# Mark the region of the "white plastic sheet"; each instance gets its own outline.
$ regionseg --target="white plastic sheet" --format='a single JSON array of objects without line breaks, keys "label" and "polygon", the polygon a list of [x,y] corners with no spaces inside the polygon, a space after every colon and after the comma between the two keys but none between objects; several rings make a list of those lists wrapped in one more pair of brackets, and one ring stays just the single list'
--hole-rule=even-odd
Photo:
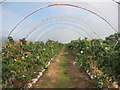
[{"label": "white plastic sheet", "polygon": [[[118,4],[111,0],[104,1],[98,0],[88,1],[84,0],[81,2],[78,1],[74,2],[71,0],[68,2],[66,1],[62,2],[58,0],[57,2],[53,0],[51,1],[37,2],[30,0],[29,1],[25,0],[19,0],[15,2],[16,1],[10,0],[6,0],[1,4],[2,12],[2,38],[4,42],[9,35],[10,35],[16,40],[20,39],[21,38],[27,38],[27,40],[32,41],[46,41],[50,39],[56,40],[62,42],[68,42],[74,39],[87,37],[90,38],[101,38],[103,39],[111,34],[116,33],[118,30]],[[52,5],[54,4],[70,4],[68,5],[56,5],[48,7],[46,6]],[[82,8],[73,7],[77,6]],[[27,18],[25,16],[29,15]],[[24,20],[21,22],[19,21]],[[84,33],[87,32],[88,34]],[[25,2],[20,2],[23,1]],[[43,8],[46,7],[48,8]]]}]

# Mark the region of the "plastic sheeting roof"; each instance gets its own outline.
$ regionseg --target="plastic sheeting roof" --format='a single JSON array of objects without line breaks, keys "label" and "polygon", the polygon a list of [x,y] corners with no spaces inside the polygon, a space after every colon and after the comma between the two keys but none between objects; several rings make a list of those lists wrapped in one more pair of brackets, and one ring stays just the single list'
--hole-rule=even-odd
[{"label": "plastic sheeting roof", "polygon": [[3,2],[2,2],[0,7],[2,11],[2,29],[0,32],[2,31],[2,36],[3,42],[8,36],[12,36],[15,40],[17,40],[21,38],[27,38],[27,40],[32,41],[46,41],[50,39],[65,43],[75,39],[88,37],[89,38],[101,38],[103,39],[108,36],[114,33],[118,32],[118,3],[115,2],[111,0],[104,1],[98,0],[91,2],[92,1],[87,2],[87,0],[80,2],[65,1],[61,2],[58,0],[57,2],[53,0],[52,2],[46,2],[48,1],[40,2],[32,2],[29,0],[29,2],[25,0],[24,2],[20,2],[24,0],[18,0],[18,2],[16,2],[12,0],[7,0]]}]

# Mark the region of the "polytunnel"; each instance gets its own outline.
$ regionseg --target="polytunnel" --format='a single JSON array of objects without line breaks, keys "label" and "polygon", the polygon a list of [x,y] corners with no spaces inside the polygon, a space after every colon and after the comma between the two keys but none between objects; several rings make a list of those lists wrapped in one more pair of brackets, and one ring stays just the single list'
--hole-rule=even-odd
[{"label": "polytunnel", "polygon": [[[2,21],[3,23],[2,34],[3,42],[9,36],[13,36],[13,38],[17,40],[17,39],[25,37],[27,40],[38,41],[43,40],[42,38],[44,34],[44,41],[48,40],[50,38],[64,43],[65,42],[69,42],[74,39],[82,38],[86,37],[91,38],[99,38],[103,39],[111,34],[118,32],[118,4],[113,1],[103,2],[79,2],[81,3],[75,2],[19,2],[15,2],[11,0],[9,1],[5,1],[1,3],[2,5]],[[67,31],[68,27],[72,27],[71,30]],[[63,27],[64,29],[59,30],[59,27]],[[51,32],[48,36],[47,32],[48,32],[51,31]],[[64,34],[64,35],[61,34],[65,33]]]},{"label": "polytunnel", "polygon": [[[55,57],[56,53],[63,52],[65,47],[69,48],[72,52],[76,53],[74,59],[79,61],[73,61],[73,65],[78,65],[85,69],[89,76],[91,69],[87,69],[92,65],[96,67],[93,62],[85,60],[89,59],[90,60],[94,59],[94,60],[98,59],[97,65],[98,63],[98,68],[104,68],[99,66],[103,63],[105,63],[104,59],[109,59],[112,61],[111,57],[117,60],[114,63],[119,63],[118,59],[120,58],[120,57],[116,55],[120,52],[115,49],[119,47],[119,42],[120,34],[119,36],[118,12],[119,4],[120,4],[118,0],[35,0],[37,1],[29,0],[1,0],[0,3],[0,27],[1,39],[0,37],[1,42],[1,46],[3,61],[2,60],[3,66],[3,87],[25,87],[22,81],[22,85],[20,80],[23,80],[26,77],[27,82],[30,89],[33,86],[33,88],[38,86],[32,84],[37,82],[36,78],[35,80],[31,79],[32,75],[30,72],[37,73],[39,70],[33,67],[39,67],[38,62],[42,68],[45,67],[45,71],[47,66],[51,63],[53,55]],[[99,73],[105,72],[106,77],[105,78],[109,77],[111,79],[115,78],[114,80],[118,83],[116,87],[118,88],[120,84],[119,83],[118,75],[106,74],[108,69],[111,68],[106,68],[107,70],[100,69]],[[91,79],[96,79],[97,75],[90,75]],[[120,72],[114,70],[117,66],[111,65],[114,72]],[[102,87],[102,84],[99,82],[97,82],[96,86]],[[42,70],[37,77],[39,77],[43,75],[41,72],[44,72],[44,69]],[[20,83],[19,85],[13,83],[13,77],[16,82]],[[12,65],[16,65],[15,69],[7,69],[12,67]],[[5,60],[11,60],[9,59],[16,61],[11,63]],[[52,58],[48,63],[48,65],[46,65],[48,58]],[[41,61],[34,61],[34,65],[32,60],[38,60],[40,57]],[[31,61],[27,61],[23,62],[25,59],[26,61],[28,57]],[[23,60],[21,65],[18,59]],[[110,64],[112,62],[109,62],[103,67],[107,67],[108,63]],[[28,70],[29,66],[34,72]],[[107,53],[109,57],[104,57]],[[5,66],[10,63],[9,67]],[[66,55],[70,57],[68,52]],[[76,87],[80,87],[76,83]],[[108,51],[113,49],[113,52]],[[112,57],[113,54],[117,57]],[[46,60],[44,63],[41,60]],[[21,79],[20,76],[21,74],[23,78]],[[82,67],[84,65],[84,61],[86,66]],[[22,69],[16,69],[20,67]],[[33,81],[32,83],[27,81]],[[47,85],[51,87],[53,85]],[[61,83],[57,86],[62,85]],[[99,59],[102,60],[103,61],[99,61]],[[87,68],[87,63],[89,65]],[[43,79],[43,84],[45,84]],[[38,85],[40,89],[41,86]],[[21,51],[18,50],[21,48]],[[7,64],[4,62],[8,62]],[[30,66],[30,64],[34,66]],[[29,73],[28,74],[27,69],[29,72]],[[97,71],[94,71],[91,73],[95,72]],[[110,77],[108,76],[113,75]],[[79,79],[77,82],[78,83]],[[89,83],[91,82],[86,82]],[[67,83],[70,84],[72,83]]]}]

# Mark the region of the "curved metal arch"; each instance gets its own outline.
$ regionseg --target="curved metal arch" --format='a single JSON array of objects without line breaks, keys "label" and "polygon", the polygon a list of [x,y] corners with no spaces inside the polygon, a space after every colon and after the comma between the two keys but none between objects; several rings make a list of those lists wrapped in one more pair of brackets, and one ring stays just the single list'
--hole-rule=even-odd
[{"label": "curved metal arch", "polygon": [[[42,40],[46,39],[48,36],[53,34],[57,32],[53,32],[56,30],[54,29],[51,30],[53,31],[47,34],[49,35],[47,35],[40,39]],[[86,37],[80,33],[75,31],[71,29],[71,31],[73,31],[79,34],[83,37]],[[40,36],[37,40],[36,38],[36,41],[40,38]]]},{"label": "curved metal arch", "polygon": [[[46,34],[48,32],[45,33],[42,34],[44,35],[36,37],[37,38],[39,38]],[[81,30],[83,32],[87,35],[88,35],[88,34]],[[83,34],[80,35],[85,36]],[[77,27],[72,27],[75,28]],[[77,32],[76,29],[75,31]],[[79,30],[78,32],[80,33]],[[78,27],[77,29],[79,29]],[[52,30],[51,28],[50,30]],[[51,31],[47,31],[49,32]],[[91,37],[91,36],[90,35],[90,37]]]},{"label": "curved metal arch", "polygon": [[[41,36],[37,37],[37,39],[36,40],[40,38],[48,35],[48,34],[52,34],[53,32],[53,28],[52,30],[47,32],[47,35],[45,35],[46,33]],[[70,29],[70,30],[75,32],[79,34],[84,37],[86,37],[86,36],[82,34],[78,31]],[[91,35],[90,38],[92,38]],[[86,35],[87,35],[87,34],[86,33]]]},{"label": "curved metal arch", "polygon": [[11,34],[17,26],[23,22],[26,18],[30,16],[36,12],[49,7],[56,6],[69,6],[73,7],[80,8],[89,12],[97,16],[103,20],[110,26],[114,29],[113,30],[117,31],[116,32],[118,31],[114,28],[115,27],[110,24],[112,23],[110,23],[104,18],[98,14],[88,9],[84,8],[80,6],[69,4],[50,4],[52,5],[48,5],[44,7],[38,9],[32,12],[23,18],[21,21],[17,23],[13,29],[12,29],[8,35],[9,37]]},{"label": "curved metal arch", "polygon": [[[75,17],[73,18],[73,17],[70,17],[70,19],[72,18],[72,19],[74,19],[74,21],[73,20],[66,20],[66,21],[76,22],[77,23],[78,20],[78,23],[79,23],[87,28],[100,38],[101,38],[98,34],[100,34],[100,33],[98,33],[98,32],[96,33],[94,30],[91,29],[90,26],[89,27],[84,23],[83,20],[81,24],[81,20],[79,20],[79,18],[75,18]],[[48,21],[47,23],[41,24],[34,28],[33,31],[30,32],[31,35],[34,31],[35,30],[40,27],[42,25],[49,23]],[[58,20],[58,21],[65,21],[62,16],[62,20]],[[51,21],[50,22],[53,22],[53,20],[51,20],[51,18],[48,18],[46,19],[47,20],[47,19],[50,19]],[[56,19],[56,17],[55,16],[53,16]],[[46,21],[44,19],[42,21]],[[29,36],[29,34],[27,36]],[[66,18],[65,18],[66,19]],[[98,33],[98,34],[97,34]]]},{"label": "curved metal arch", "polygon": [[[37,40],[42,37],[44,36],[48,36],[44,34],[48,33],[47,34],[49,33],[49,35],[51,31],[52,32],[58,28],[53,28],[55,29],[50,29],[49,31],[45,33],[41,36],[36,37],[35,41],[36,40]],[[81,36],[85,37],[85,35],[81,34],[79,31],[73,30],[69,28],[70,30],[80,34]],[[88,35],[87,33],[86,35]],[[84,31],[83,30],[83,32],[84,32]],[[90,35],[90,37],[91,37],[91,36]]]},{"label": "curved metal arch", "polygon": [[[79,23],[78,24],[82,25],[94,33],[95,35],[97,35],[99,38],[102,38],[93,30],[86,26],[86,25]],[[53,21],[50,21],[46,23],[44,25],[51,22],[55,22],[55,21],[70,21],[75,23],[77,23],[77,21],[73,21],[73,20],[53,20]],[[33,32],[36,31],[36,29],[38,29],[41,25],[37,26],[35,29],[32,30],[32,32],[31,31],[29,35],[26,36],[27,39]],[[76,27],[78,27],[77,25]],[[42,24],[43,25],[43,24]]]},{"label": "curved metal arch", "polygon": [[4,0],[0,2],[0,4],[4,3],[6,0]]},{"label": "curved metal arch", "polygon": [[[51,39],[51,38],[55,37],[56,33],[53,33],[53,36],[48,36],[48,37],[46,37],[46,39],[41,40],[44,41],[47,40],[47,38]],[[75,37],[73,33],[72,36],[74,36]],[[59,40],[59,42],[61,42],[61,40]],[[79,38],[81,38],[80,36]],[[58,41],[58,40],[57,40]],[[67,42],[68,42],[68,41]]]},{"label": "curved metal arch", "polygon": [[120,4],[120,1],[111,0],[114,2],[118,4]]},{"label": "curved metal arch", "polygon": [[[81,31],[85,32],[87,34],[91,37],[92,37],[90,34],[78,26],[67,23],[56,23],[58,24],[65,24],[70,25],[80,30]],[[51,26],[51,25],[45,27],[47,27],[47,28]],[[55,23],[51,24],[54,25]],[[26,40],[28,38],[27,36]],[[30,36],[30,35],[29,34],[29,36]]]},{"label": "curved metal arch", "polygon": [[[74,27],[75,28],[76,28],[81,31],[82,31],[86,34],[90,36],[88,37],[92,37],[90,34],[78,26],[72,24],[66,23],[57,23],[60,24],[66,24]],[[45,26],[48,28],[52,25],[48,25],[50,26]],[[54,25],[56,23],[51,24]],[[25,38],[28,39],[28,38],[29,37]]]},{"label": "curved metal arch", "polygon": [[[52,32],[50,32],[49,34],[54,36],[54,34],[56,34],[56,32],[54,32],[55,30],[53,29]],[[49,37],[49,35],[46,35],[45,37],[41,39],[41,41],[46,39],[46,38]],[[71,29],[71,31],[74,31],[75,33],[80,34],[81,33],[75,32],[74,30]],[[82,37],[86,37],[84,35]],[[75,35],[73,34],[75,36]],[[37,40],[39,39],[39,38]],[[51,33],[52,33],[52,34]],[[80,37],[81,38],[81,37]]]}]

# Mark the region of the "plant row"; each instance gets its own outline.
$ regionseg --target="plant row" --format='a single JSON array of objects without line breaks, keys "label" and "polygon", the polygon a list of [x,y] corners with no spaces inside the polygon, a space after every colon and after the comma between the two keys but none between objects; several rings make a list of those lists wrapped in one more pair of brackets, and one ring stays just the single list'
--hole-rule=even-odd
[{"label": "plant row", "polygon": [[107,87],[114,82],[116,82],[120,87],[120,33],[115,33],[117,34],[111,35],[104,40],[98,39],[86,39],[88,38],[81,40],[76,40],[70,41],[72,42],[68,44],[68,47],[76,57],[76,59],[74,63],[78,68],[82,70],[87,72],[91,77],[93,80],[95,85],[100,88],[105,87]]},{"label": "plant row", "polygon": [[51,40],[49,40],[45,43],[41,42],[29,42],[24,39],[26,38],[21,39],[18,41],[14,41],[12,37],[8,37],[8,41],[7,41],[5,46],[2,49],[2,76],[3,88],[14,88],[27,87],[27,83],[30,83],[32,79],[36,77],[39,72],[43,69],[47,69],[46,65],[50,60],[53,57],[59,52],[62,47],[62,44],[59,43]]}]

